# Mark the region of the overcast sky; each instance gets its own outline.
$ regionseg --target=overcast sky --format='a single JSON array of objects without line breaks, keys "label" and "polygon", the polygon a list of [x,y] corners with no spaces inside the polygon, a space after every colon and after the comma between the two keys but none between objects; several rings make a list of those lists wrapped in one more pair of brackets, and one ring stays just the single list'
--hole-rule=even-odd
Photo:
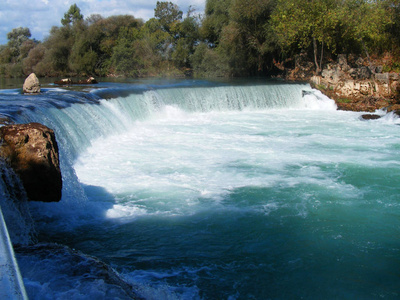
[{"label": "overcast sky", "polygon": [[[130,14],[137,18],[141,18],[147,20],[154,16],[154,9],[158,0],[0,0],[0,44],[7,44],[7,35],[13,28],[22,27],[27,27],[31,30],[32,38],[42,41],[49,33],[52,26],[61,26],[61,20],[72,4],[77,4],[85,18],[93,14],[99,14],[105,17],[113,15],[119,15]],[[177,0],[173,1],[167,1],[177,4],[185,15],[190,5],[196,8],[196,12],[203,14],[206,0]]]}]

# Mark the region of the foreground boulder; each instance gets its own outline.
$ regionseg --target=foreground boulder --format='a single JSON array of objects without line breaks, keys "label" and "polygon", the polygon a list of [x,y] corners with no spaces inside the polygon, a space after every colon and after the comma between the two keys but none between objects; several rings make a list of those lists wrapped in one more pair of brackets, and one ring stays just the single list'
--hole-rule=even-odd
[{"label": "foreground boulder", "polygon": [[20,177],[28,197],[32,201],[55,202],[60,201],[61,197],[62,183],[61,170],[60,172],[58,147],[53,130],[39,123],[30,123],[28,124],[7,125],[0,128],[0,135],[1,139],[0,150],[0,154]]},{"label": "foreground boulder", "polygon": [[23,92],[26,93],[32,94],[33,93],[40,93],[40,84],[38,79],[35,73],[31,73],[26,79],[23,85]]}]

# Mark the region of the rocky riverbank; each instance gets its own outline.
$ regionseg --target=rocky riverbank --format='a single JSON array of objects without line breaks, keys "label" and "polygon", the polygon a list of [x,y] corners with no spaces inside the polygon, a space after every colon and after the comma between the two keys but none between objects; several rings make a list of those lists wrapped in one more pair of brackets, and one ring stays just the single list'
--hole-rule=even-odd
[{"label": "rocky riverbank", "polygon": [[296,58],[295,68],[287,71],[285,78],[289,80],[295,80],[308,81],[314,87],[335,101],[340,110],[359,111],[373,112],[378,109],[386,109],[388,112],[393,111],[400,112],[400,77],[398,73],[391,73],[383,72],[383,66],[370,62],[366,62],[364,59],[342,54],[338,56],[337,61],[325,65],[321,73],[316,76],[314,64],[300,57]]}]

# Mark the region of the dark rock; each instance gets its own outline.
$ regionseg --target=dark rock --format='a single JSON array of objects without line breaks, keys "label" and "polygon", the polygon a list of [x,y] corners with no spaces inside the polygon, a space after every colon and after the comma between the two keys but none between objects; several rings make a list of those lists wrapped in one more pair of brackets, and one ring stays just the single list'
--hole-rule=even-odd
[{"label": "dark rock", "polygon": [[10,118],[6,116],[0,115],[0,126],[9,125],[14,123]]},{"label": "dark rock", "polygon": [[381,116],[374,114],[363,114],[361,117],[362,120],[373,120],[380,119],[381,117]]},{"label": "dark rock", "polygon": [[40,84],[38,79],[35,73],[31,73],[25,80],[25,81],[23,85],[23,92],[31,94],[40,93]]},{"label": "dark rock", "polygon": [[381,66],[377,66],[375,69],[375,72],[378,73],[382,73],[383,71],[383,66],[379,65]]},{"label": "dark rock", "polygon": [[0,128],[1,143],[0,148],[0,154],[20,177],[28,197],[32,201],[55,202],[60,201],[61,197],[62,183],[61,170],[60,172],[58,147],[53,130],[39,123],[31,123],[27,124],[8,125]]},{"label": "dark rock", "polygon": [[367,67],[363,66],[358,69],[358,79],[366,80],[364,79],[370,79],[372,74],[371,70]]},{"label": "dark rock", "polygon": [[400,117],[400,110],[393,110],[393,113],[398,116]]},{"label": "dark rock", "polygon": [[399,79],[399,74],[397,73],[389,73],[389,75],[390,79],[394,81],[398,81]]},{"label": "dark rock", "polygon": [[358,67],[362,67],[364,64],[364,60],[360,57],[355,60],[355,65]]},{"label": "dark rock", "polygon": [[389,73],[379,73],[375,74],[375,80],[379,82],[389,84],[390,82],[390,78]]},{"label": "dark rock", "polygon": [[69,78],[64,78],[66,79],[62,79],[58,81],[53,82],[58,85],[70,85],[72,84],[72,80]]},{"label": "dark rock", "polygon": [[58,81],[53,82],[58,85],[66,85],[83,84],[97,84],[98,82],[94,77],[90,77],[84,80],[73,81],[69,78],[62,79]]},{"label": "dark rock", "polygon": [[307,95],[313,95],[313,92],[311,91],[302,90],[302,97],[303,97]]},{"label": "dark rock", "polygon": [[345,54],[339,54],[337,60],[338,60],[338,64],[341,66],[343,66],[347,65],[347,59]]},{"label": "dark rock", "polygon": [[84,80],[80,80],[79,79],[78,84],[96,84],[98,83],[94,77],[89,77],[88,79]]}]

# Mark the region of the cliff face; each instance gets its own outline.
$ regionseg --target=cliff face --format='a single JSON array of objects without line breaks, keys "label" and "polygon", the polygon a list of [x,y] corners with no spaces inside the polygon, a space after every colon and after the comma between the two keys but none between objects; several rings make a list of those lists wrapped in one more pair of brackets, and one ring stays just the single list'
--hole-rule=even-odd
[{"label": "cliff face", "polygon": [[61,199],[62,180],[59,162],[59,156],[57,144],[53,130],[39,123],[30,123],[28,124],[8,125],[0,128],[0,135],[1,139],[0,150],[0,155],[14,170],[20,177],[28,197],[32,201],[55,202]]}]

